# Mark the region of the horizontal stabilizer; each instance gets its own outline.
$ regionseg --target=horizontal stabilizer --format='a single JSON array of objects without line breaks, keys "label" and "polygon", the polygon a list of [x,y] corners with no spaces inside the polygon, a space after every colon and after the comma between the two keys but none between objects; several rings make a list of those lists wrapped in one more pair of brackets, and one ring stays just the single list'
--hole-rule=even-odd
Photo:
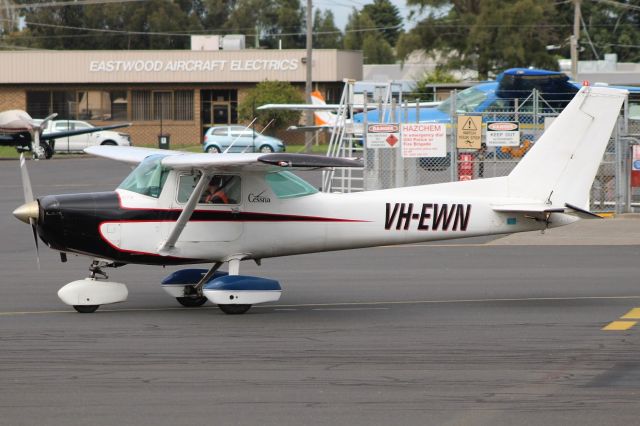
[{"label": "horizontal stabilizer", "polygon": [[596,214],[589,211],[567,203],[566,205],[567,209],[566,213],[576,216],[583,219],[602,219],[602,216]]},{"label": "horizontal stabilizer", "polygon": [[567,214],[581,218],[589,219],[602,218],[601,216],[591,212],[570,204],[566,204],[565,207],[553,207],[547,204],[541,203],[525,203],[521,204],[510,204],[492,205],[492,210],[503,213],[518,213],[528,215],[534,217],[541,217],[548,214],[555,213],[562,213]]},{"label": "horizontal stabilizer", "polygon": [[505,213],[528,213],[532,214],[553,213],[564,213],[566,209],[562,208],[552,207],[550,205],[542,203],[533,203],[529,204],[512,204],[492,205],[492,210]]}]

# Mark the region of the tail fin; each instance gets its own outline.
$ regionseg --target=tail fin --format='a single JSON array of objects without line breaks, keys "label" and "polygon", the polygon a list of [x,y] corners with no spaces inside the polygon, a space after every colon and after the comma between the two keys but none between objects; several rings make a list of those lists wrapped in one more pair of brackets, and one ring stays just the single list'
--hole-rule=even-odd
[{"label": "tail fin", "polygon": [[583,87],[508,176],[509,193],[514,196],[543,200],[554,206],[564,206],[566,203],[588,209],[589,192],[621,108],[628,91],[603,87]]},{"label": "tail fin", "polygon": [[[337,120],[337,115],[326,111],[314,111],[315,123],[316,126],[324,126],[333,127]],[[316,90],[311,93],[311,100],[313,105],[327,105],[323,96],[320,92]]]}]

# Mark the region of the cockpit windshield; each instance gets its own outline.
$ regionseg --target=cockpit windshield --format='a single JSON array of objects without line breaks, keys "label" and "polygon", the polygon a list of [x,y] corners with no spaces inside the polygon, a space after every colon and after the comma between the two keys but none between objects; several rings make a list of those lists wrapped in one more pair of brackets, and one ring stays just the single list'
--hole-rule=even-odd
[{"label": "cockpit windshield", "polygon": [[[477,110],[477,107],[487,99],[489,92],[483,91],[475,87],[471,87],[457,93],[456,100],[456,108],[458,112],[473,112]],[[437,108],[438,110],[447,114],[451,112],[451,98],[449,98],[442,102]]]},{"label": "cockpit windshield", "polygon": [[150,156],[143,160],[127,177],[118,188],[134,192],[151,197],[158,198],[161,192],[169,173],[169,169],[165,168],[161,165],[161,160],[166,156],[160,154]]}]

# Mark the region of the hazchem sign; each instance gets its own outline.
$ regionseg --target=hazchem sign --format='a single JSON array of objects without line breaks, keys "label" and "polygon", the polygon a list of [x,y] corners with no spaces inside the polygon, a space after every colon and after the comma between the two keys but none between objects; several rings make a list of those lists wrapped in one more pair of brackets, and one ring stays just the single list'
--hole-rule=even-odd
[{"label": "hazchem sign", "polygon": [[486,132],[486,146],[519,146],[520,144],[519,122],[511,121],[503,122],[488,122]]},{"label": "hazchem sign", "polygon": [[402,124],[401,130],[402,138],[402,157],[407,158],[438,157],[445,157],[447,152],[446,147],[446,125],[441,123],[418,123],[414,124]]},{"label": "hazchem sign", "polygon": [[397,148],[400,144],[400,126],[396,123],[384,123],[382,124],[371,124],[367,125],[366,144],[367,148]]}]

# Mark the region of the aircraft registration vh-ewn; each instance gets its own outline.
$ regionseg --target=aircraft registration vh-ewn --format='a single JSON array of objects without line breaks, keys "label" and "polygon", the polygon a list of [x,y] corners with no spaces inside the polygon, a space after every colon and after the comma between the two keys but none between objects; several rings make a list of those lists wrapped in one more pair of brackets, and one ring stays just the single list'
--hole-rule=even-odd
[{"label": "aircraft registration vh-ewn", "polygon": [[[87,147],[90,154],[138,165],[115,191],[66,195],[49,195],[34,200],[24,159],[21,164],[26,203],[14,211],[14,216],[32,225],[37,247],[37,235],[65,261],[67,252],[91,257],[91,276],[65,285],[57,292],[62,301],[82,313],[93,312],[101,305],[126,301],[128,291],[125,284],[109,281],[102,268],[128,264],[167,265],[206,263],[213,265],[208,269],[182,269],[165,278],[161,286],[183,306],[199,306],[209,300],[228,314],[243,314],[254,304],[280,300],[281,286],[276,280],[239,274],[241,261],[250,259],[260,264],[262,259],[297,254],[538,230],[569,224],[581,217],[598,217],[588,210],[589,191],[627,91],[602,87],[583,87],[508,176],[484,179],[354,193],[322,193],[288,170],[362,166],[361,160],[298,154],[200,154],[131,147]],[[228,272],[219,270],[227,262]]]}]

